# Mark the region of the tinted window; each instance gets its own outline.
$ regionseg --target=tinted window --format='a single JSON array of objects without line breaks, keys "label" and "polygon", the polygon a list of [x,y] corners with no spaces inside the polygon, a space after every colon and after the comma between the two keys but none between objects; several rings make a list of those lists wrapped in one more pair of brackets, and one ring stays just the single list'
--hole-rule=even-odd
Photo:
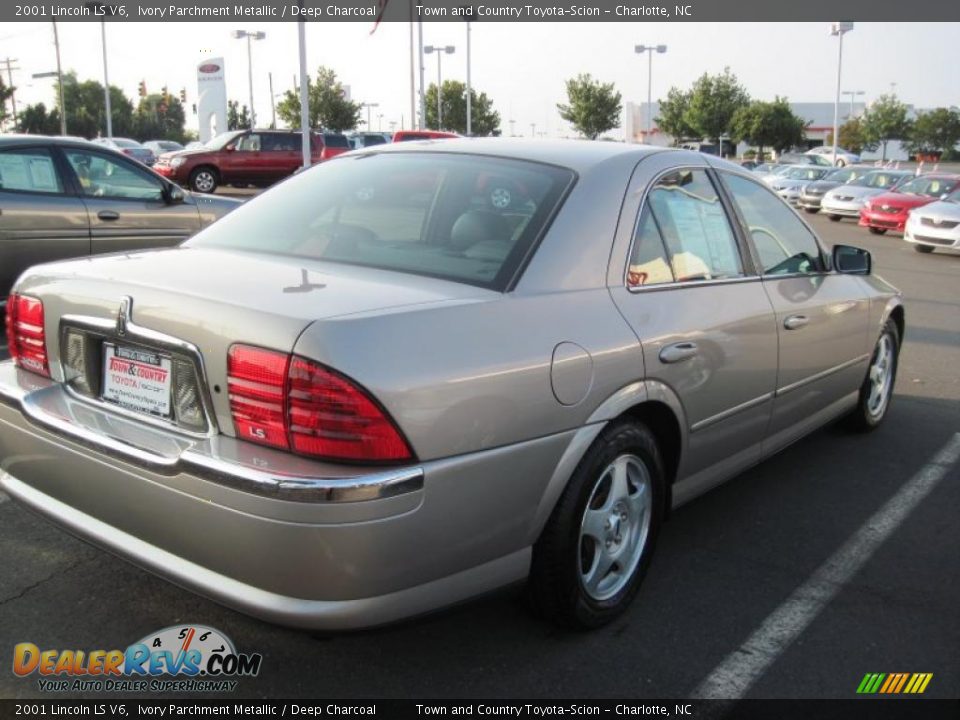
[{"label": "tinted window", "polygon": [[334,133],[324,133],[323,137],[324,139],[324,144],[329,147],[344,148],[350,149],[350,145],[345,135]]},{"label": "tinted window", "polygon": [[0,189],[45,193],[61,193],[63,189],[49,151],[42,149],[17,149],[0,153]]},{"label": "tinted window", "polygon": [[649,207],[645,206],[641,214],[635,236],[633,250],[627,274],[627,283],[629,287],[636,287],[673,282],[675,278],[670,263],[663,240]]},{"label": "tinted window", "polygon": [[499,289],[505,286],[542,229],[573,176],[570,171],[550,166],[474,156],[399,153],[338,159],[292,177],[279,189],[250,201],[188,242],[192,246],[212,246],[295,256],[440,277]]},{"label": "tinted window", "polygon": [[262,151],[286,152],[295,151],[299,152],[302,148],[302,135],[291,133],[269,133],[261,135]]},{"label": "tinted window", "polygon": [[748,226],[755,247],[759,255],[764,274],[772,275],[823,271],[824,267],[819,247],[814,237],[803,223],[786,204],[761,185],[748,179],[733,175],[726,175],[726,180]]},{"label": "tinted window", "polygon": [[67,158],[77,175],[84,195],[95,197],[104,197],[146,200],[162,200],[162,187],[159,181],[124,161],[85,151],[65,148]]},{"label": "tinted window", "polygon": [[650,192],[647,201],[666,250],[674,277],[678,282],[732,278],[744,275],[735,238],[714,186],[703,170],[684,170],[671,173],[661,178]]}]

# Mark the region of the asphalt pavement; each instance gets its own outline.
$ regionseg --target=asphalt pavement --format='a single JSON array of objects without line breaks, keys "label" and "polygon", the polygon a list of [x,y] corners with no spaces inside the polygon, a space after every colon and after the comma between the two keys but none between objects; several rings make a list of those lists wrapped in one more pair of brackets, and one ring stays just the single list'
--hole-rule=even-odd
[{"label": "asphalt pavement", "polygon": [[[29,641],[43,648],[122,648],[153,631],[179,623],[199,623],[223,630],[242,651],[264,654],[260,676],[242,680],[233,697],[453,698],[686,697],[710,687],[739,687],[746,697],[852,698],[865,673],[934,673],[924,697],[960,698],[960,522],[960,466],[948,455],[960,442],[960,254],[920,255],[895,236],[873,237],[850,221],[837,224],[815,215],[811,221],[826,241],[864,246],[874,254],[874,270],[905,293],[907,327],[894,400],[885,424],[873,434],[853,435],[837,426],[828,427],[675,512],[664,528],[654,563],[636,602],[622,619],[594,633],[564,633],[528,613],[521,588],[509,590],[421,619],[372,631],[335,635],[312,634],[264,624],[193,595],[75,539],[10,502],[0,502],[0,668],[8,667],[14,643]],[[0,697],[40,697],[37,682],[0,669]]]}]

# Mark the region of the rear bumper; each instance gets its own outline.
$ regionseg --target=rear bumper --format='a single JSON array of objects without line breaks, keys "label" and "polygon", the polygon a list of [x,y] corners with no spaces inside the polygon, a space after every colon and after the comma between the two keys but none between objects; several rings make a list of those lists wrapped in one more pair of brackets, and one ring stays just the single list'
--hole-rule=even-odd
[{"label": "rear bumper", "polygon": [[[528,572],[535,517],[549,479],[573,434],[568,433],[395,471],[374,471],[310,462],[224,437],[196,440],[149,428],[69,396],[60,385],[16,369],[8,362],[0,365],[0,487],[17,501],[81,537],[175,583],[244,612],[281,624],[331,630],[372,626],[423,613],[523,579]],[[251,486],[251,468],[278,480],[273,485]],[[166,461],[150,463],[166,440]],[[217,460],[216,472],[209,472],[200,456]]]}]

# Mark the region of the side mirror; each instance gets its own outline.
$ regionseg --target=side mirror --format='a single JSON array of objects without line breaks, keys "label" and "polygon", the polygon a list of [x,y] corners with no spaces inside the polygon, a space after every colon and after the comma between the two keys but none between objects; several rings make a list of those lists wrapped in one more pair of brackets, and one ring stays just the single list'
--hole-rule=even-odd
[{"label": "side mirror", "polygon": [[173,183],[166,186],[164,193],[166,203],[172,205],[184,202],[185,196],[183,189]]},{"label": "side mirror", "polygon": [[872,267],[872,260],[869,252],[860,248],[844,245],[834,245],[832,255],[833,266],[836,272],[846,274],[870,275]]},{"label": "side mirror", "polygon": [[226,152],[233,152],[236,150],[236,146],[234,144],[230,144],[226,146],[225,145],[224,150]]}]

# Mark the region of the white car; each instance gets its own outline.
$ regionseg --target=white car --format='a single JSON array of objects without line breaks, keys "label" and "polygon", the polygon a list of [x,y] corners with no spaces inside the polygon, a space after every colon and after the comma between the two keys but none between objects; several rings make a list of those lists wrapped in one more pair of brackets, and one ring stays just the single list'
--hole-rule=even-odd
[{"label": "white car", "polygon": [[[838,147],[835,165],[839,167],[859,163],[861,160],[860,156],[856,154]],[[830,160],[833,158],[833,150],[832,146],[821,146],[810,150],[805,154],[824,157]]]},{"label": "white car", "polygon": [[768,181],[769,186],[781,197],[792,205],[796,205],[803,190],[809,183],[823,179],[833,169],[829,167],[810,165],[791,166],[784,172]]},{"label": "white car", "polygon": [[864,203],[870,197],[889,191],[899,183],[914,176],[910,171],[892,170],[876,170],[827,192],[821,202],[821,211],[833,221],[838,221],[845,217],[858,218]]},{"label": "white car", "polygon": [[938,247],[942,248],[960,250],[960,190],[956,190],[943,199],[917,208],[909,212],[904,234],[904,240],[913,244],[916,251],[928,254]]}]

